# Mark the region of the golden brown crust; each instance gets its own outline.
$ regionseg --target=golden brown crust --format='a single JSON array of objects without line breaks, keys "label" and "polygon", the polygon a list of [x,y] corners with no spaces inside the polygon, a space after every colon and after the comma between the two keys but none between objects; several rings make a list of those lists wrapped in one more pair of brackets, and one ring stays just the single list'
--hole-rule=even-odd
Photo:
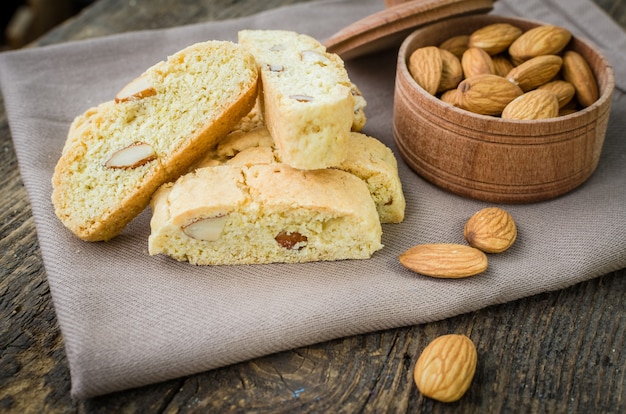
[{"label": "golden brown crust", "polygon": [[[226,165],[198,169],[161,188],[152,199],[151,206],[153,211],[149,249],[150,255],[165,254],[178,260],[200,265],[223,265],[283,262],[295,263],[325,260],[365,259],[381,248],[381,227],[375,207],[365,183],[351,174],[336,169],[298,170],[283,164],[266,164],[247,166]],[[186,230],[201,221],[215,227],[210,233],[211,239],[196,238]]]},{"label": "golden brown crust", "polygon": [[[76,119],[70,128],[65,146],[54,172],[52,201],[57,215],[66,227],[82,239],[89,241],[109,240],[119,234],[127,224],[145,208],[156,189],[165,182],[172,181],[185,172],[222,137],[228,133],[255,104],[258,85],[258,71],[253,57],[231,42],[210,41],[193,45],[148,69],[142,76],[146,76],[157,91],[153,96],[121,102],[109,101],[87,111]],[[106,167],[111,154],[133,145],[140,141],[152,147],[155,155],[135,168]],[[221,93],[208,94],[202,90],[217,90]]]},{"label": "golden brown crust", "polygon": [[[391,149],[375,138],[356,132],[351,132],[349,142],[351,150],[345,160],[336,168],[350,173],[362,179],[366,184],[375,203],[382,223],[398,223],[403,221],[406,203],[398,173],[397,161]],[[197,166],[197,168],[221,165],[231,165],[248,166],[258,164],[280,163],[280,157],[273,145],[274,143],[268,129],[261,125],[256,128],[246,132],[238,131],[231,133],[212,150],[207,153]]]}]

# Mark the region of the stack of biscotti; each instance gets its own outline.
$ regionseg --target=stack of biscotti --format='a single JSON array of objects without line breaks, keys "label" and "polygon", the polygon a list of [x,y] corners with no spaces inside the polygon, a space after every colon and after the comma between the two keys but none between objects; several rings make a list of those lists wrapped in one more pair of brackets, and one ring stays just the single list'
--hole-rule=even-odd
[{"label": "stack of biscotti", "polygon": [[105,102],[77,117],[70,128],[65,146],[54,171],[52,201],[57,215],[64,225],[81,238],[88,241],[108,240],[119,234],[130,221],[145,209],[155,191],[163,184],[174,180],[183,174],[240,121],[256,103],[258,83],[258,68],[253,56],[234,42],[210,41],[193,45],[154,65],[120,91],[114,100]]},{"label": "stack of biscotti", "polygon": [[272,137],[263,125],[249,131],[237,131],[230,134],[198,164],[196,169],[173,184],[162,186],[153,199],[152,233],[149,244],[150,254],[164,254],[196,264],[212,264],[296,262],[366,258],[381,247],[381,223],[397,223],[403,220],[405,201],[397,171],[397,164],[391,150],[375,139],[357,132],[350,134],[351,150],[347,159],[337,168],[306,170],[292,168],[279,161]]},{"label": "stack of biscotti", "polygon": [[261,77],[261,93],[257,105],[228,136],[221,140],[190,173],[170,185],[163,186],[152,200],[153,215],[149,243],[149,254],[164,254],[196,264],[227,264],[313,261],[368,258],[381,247],[382,223],[398,223],[404,219],[405,200],[398,175],[397,162],[390,149],[377,140],[358,132],[365,126],[365,100],[347,75],[343,63],[336,55],[328,54],[318,42],[308,36],[286,31],[248,31],[239,33],[239,41],[256,59]]},{"label": "stack of biscotti", "polygon": [[[358,133],[366,124],[364,109],[367,103],[358,88],[349,79],[342,61],[335,55],[326,52],[324,47],[311,37],[293,32],[277,30],[244,30],[239,33],[239,41],[256,59],[261,73],[263,89],[258,104],[227,137],[205,156],[198,167],[225,164],[248,165],[270,163],[285,163],[300,169],[303,163],[323,165],[334,159],[333,167],[355,174],[366,183],[374,200],[382,223],[398,223],[404,219],[405,201],[398,175],[397,161],[391,150],[377,139]],[[318,149],[310,150],[313,145],[333,155],[315,159],[322,151]],[[350,98],[344,86],[348,85],[352,101],[352,115],[347,115]],[[319,98],[307,100],[293,98],[305,95]],[[341,134],[341,147],[331,138]],[[322,134],[321,130],[336,129],[334,133]],[[342,124],[337,120],[343,115],[347,121]],[[301,148],[295,151],[288,151],[284,148]],[[325,115],[320,118],[315,117],[320,113]],[[334,112],[338,106],[341,110]]]},{"label": "stack of biscotti", "polygon": [[[335,168],[355,175],[365,182],[374,201],[381,223],[398,223],[404,220],[405,200],[398,172],[396,159],[391,149],[378,140],[362,133],[353,131],[349,135],[349,141],[350,150],[345,160]],[[200,168],[221,165],[231,165],[248,166],[253,165],[281,163],[280,156],[275,146],[272,136],[264,125],[258,124],[256,128],[234,131],[218,143],[214,149],[208,152],[195,168]]]},{"label": "stack of biscotti", "polygon": [[149,202],[153,213],[148,248],[151,255],[162,254],[195,264],[228,264],[319,261],[368,258],[381,247],[382,224],[403,221],[405,202],[398,176],[396,160],[390,149],[375,139],[358,132],[365,126],[365,99],[347,75],[343,62],[311,37],[288,31],[241,31],[239,43],[211,41],[191,46],[150,68],[119,92],[115,99],[86,111],[74,121],[53,178],[53,202],[59,219],[78,236],[87,241],[107,240],[117,235]]}]

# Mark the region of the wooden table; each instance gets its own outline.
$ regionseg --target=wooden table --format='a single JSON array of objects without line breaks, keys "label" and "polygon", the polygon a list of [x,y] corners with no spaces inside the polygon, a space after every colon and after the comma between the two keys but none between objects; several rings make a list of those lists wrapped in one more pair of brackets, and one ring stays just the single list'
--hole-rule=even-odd
[{"label": "wooden table", "polygon": [[[626,269],[560,291],[543,294],[433,323],[345,338],[281,353],[200,374],[80,402],[71,400],[69,370],[47,283],[29,203],[19,174],[4,107],[0,104],[0,382],[0,412],[32,413],[187,412],[476,412],[574,412],[589,413],[626,412],[626,321],[624,302],[626,295]],[[219,0],[198,2],[179,0],[99,0],[80,15],[40,39],[35,46],[141,29],[151,29],[252,14],[260,10],[308,0],[239,1]],[[412,382],[413,366],[428,337],[452,332],[468,334],[475,338],[480,360],[470,391],[456,404],[442,404],[421,396]],[[625,3],[617,0],[597,0],[621,25],[626,26]]]}]

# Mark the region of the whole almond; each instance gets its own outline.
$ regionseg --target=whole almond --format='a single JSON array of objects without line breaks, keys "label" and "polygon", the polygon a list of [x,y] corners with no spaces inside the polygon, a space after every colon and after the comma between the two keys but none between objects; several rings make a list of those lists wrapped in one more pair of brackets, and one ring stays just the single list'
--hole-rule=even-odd
[{"label": "whole almond", "polygon": [[571,38],[571,33],[566,29],[561,27],[550,25],[542,25],[531,29],[525,32],[514,41],[510,46],[508,51],[514,64],[518,65],[531,58],[543,55],[555,55],[561,52],[569,42]]},{"label": "whole almond", "polygon": [[444,102],[456,107],[460,107],[460,103],[458,91],[457,89],[451,89],[446,91],[441,94],[440,99]]},{"label": "whole almond", "polygon": [[439,86],[442,74],[442,62],[440,50],[435,45],[419,48],[412,52],[409,58],[409,71],[416,82],[431,95],[435,95]]},{"label": "whole almond", "polygon": [[417,387],[424,396],[443,402],[453,402],[458,400],[466,393],[470,386],[475,373],[477,362],[477,353],[474,343],[466,335],[452,334],[439,336],[427,345],[420,355],[414,368],[414,380]]},{"label": "whole almond", "polygon": [[558,98],[548,90],[537,89],[528,92],[510,102],[503,110],[501,115],[501,119],[533,120],[552,118],[559,116]]},{"label": "whole almond", "polygon": [[500,115],[505,106],[519,96],[523,95],[523,91],[516,85],[504,78],[496,75],[484,74],[464,79],[457,88],[460,106],[462,108],[475,113],[486,115]]},{"label": "whole almond", "polygon": [[488,263],[487,257],[481,250],[468,246],[460,244],[444,243],[438,244],[423,244],[412,247],[399,256],[400,264],[413,271],[428,276],[439,278],[460,278],[472,276],[483,272],[487,269]]},{"label": "whole almond", "polygon": [[492,57],[492,61],[494,65],[495,71],[494,73],[499,76],[505,77],[514,67],[512,63],[508,57],[504,55],[496,55]]},{"label": "whole almond", "polygon": [[559,111],[559,116],[569,115],[569,114],[577,112],[579,109],[579,105],[575,96],[570,100],[570,102],[563,106]]},{"label": "whole almond", "polygon": [[450,51],[452,53],[458,58],[460,59],[465,51],[468,47],[469,41],[469,35],[458,35],[447,39],[439,45],[439,48]]},{"label": "whole almond", "polygon": [[464,74],[466,78],[482,74],[495,74],[495,68],[490,55],[482,49],[474,47],[470,47],[462,54],[461,62]]},{"label": "whole almond", "polygon": [[506,76],[507,79],[520,87],[525,92],[533,89],[553,79],[561,69],[564,60],[559,56],[555,55],[542,55],[530,59],[512,69]]},{"label": "whole almond", "polygon": [[442,74],[438,89],[438,92],[442,92],[451,89],[456,88],[463,78],[463,69],[460,60],[454,54],[447,50],[443,49],[439,49],[441,55],[442,65]]},{"label": "whole almond", "polygon": [[505,251],[515,242],[517,235],[517,228],[512,216],[505,210],[498,207],[489,207],[480,210],[473,215],[467,222],[464,228],[464,238],[471,246],[479,249],[487,253],[499,253]]},{"label": "whole almond", "polygon": [[559,104],[559,108],[563,108],[571,101],[575,94],[575,89],[573,85],[569,82],[562,80],[555,80],[544,84],[538,87],[538,89],[544,89],[549,91],[554,94],[557,98]]},{"label": "whole almond", "polygon": [[495,55],[504,51],[522,34],[522,30],[516,26],[506,23],[494,23],[475,30],[469,37],[469,47],[476,47],[484,50],[491,55]]},{"label": "whole almond", "polygon": [[597,83],[594,75],[586,60],[578,53],[574,51],[565,51],[563,59],[563,75],[564,79],[572,84],[576,90],[576,96],[579,103],[584,107],[590,106],[598,99],[599,95]]}]

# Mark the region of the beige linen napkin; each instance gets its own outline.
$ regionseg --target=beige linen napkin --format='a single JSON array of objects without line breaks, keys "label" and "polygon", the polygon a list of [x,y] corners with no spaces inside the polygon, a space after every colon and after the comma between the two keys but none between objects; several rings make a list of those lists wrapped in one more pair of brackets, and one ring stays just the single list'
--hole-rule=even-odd
[{"label": "beige linen napkin", "polygon": [[[155,62],[192,43],[209,39],[235,40],[238,29],[271,28],[292,29],[324,40],[342,27],[384,7],[381,0],[360,1],[327,1],[284,8],[237,20],[134,33],[0,54],[0,81],[22,176],[29,195],[53,300],[64,339],[72,377],[72,395],[83,398],[182,376],[289,349],[340,337],[442,319],[491,305],[572,285],[626,266],[626,117],[624,48],[626,35],[589,0],[571,0],[564,9],[555,1],[497,1],[495,11],[562,25],[596,43],[616,68],[617,87],[602,158],[595,174],[582,187],[558,199],[530,205],[506,206],[519,224],[519,239],[508,252],[490,257],[490,268],[482,275],[462,280],[437,280],[412,273],[401,266],[396,257],[414,244],[432,242],[462,242],[463,223],[476,211],[490,204],[451,195],[420,179],[399,159],[401,177],[407,198],[406,221],[398,225],[384,225],[384,248],[370,260],[293,265],[285,264],[220,267],[196,267],[147,254],[150,211],[146,210],[121,236],[108,243],[84,243],[69,233],[56,218],[50,202],[50,179],[72,119],[87,108],[112,97],[121,86]],[[346,62],[351,77],[368,99],[366,132],[394,148],[391,125],[395,68],[395,50]]]}]

